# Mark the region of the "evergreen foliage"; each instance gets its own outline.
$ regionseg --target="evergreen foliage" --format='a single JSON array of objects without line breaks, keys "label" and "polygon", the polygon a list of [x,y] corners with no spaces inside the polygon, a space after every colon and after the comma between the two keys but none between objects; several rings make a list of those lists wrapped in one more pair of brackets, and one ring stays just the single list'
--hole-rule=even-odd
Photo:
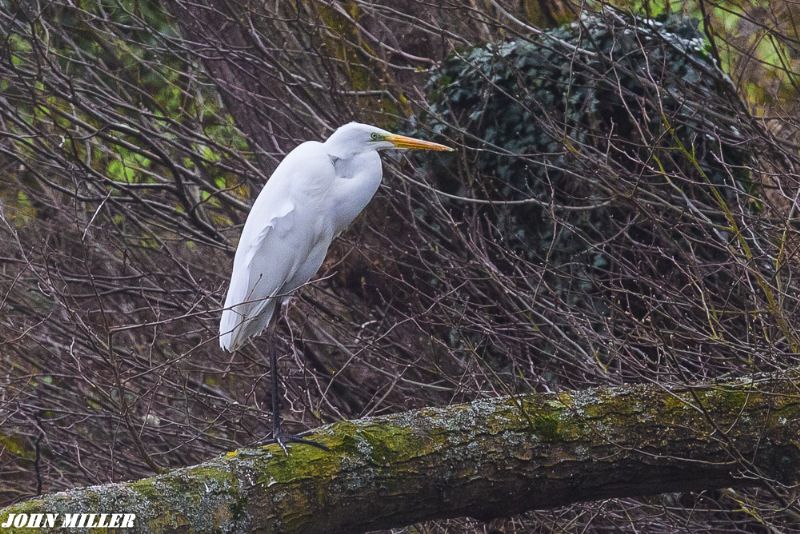
[{"label": "evergreen foliage", "polygon": [[[427,88],[433,105],[420,122],[431,125],[441,136],[461,138],[466,146],[464,167],[432,168],[441,189],[453,194],[528,203],[493,207],[489,212],[495,235],[531,259],[570,263],[579,256],[581,266],[606,267],[607,259],[597,248],[618,229],[608,222],[630,212],[635,189],[644,188],[661,197],[668,189],[708,207],[714,220],[724,220],[715,189],[725,203],[735,201],[735,191],[747,189],[748,176],[742,167],[749,157],[736,128],[712,114],[728,98],[726,80],[710,58],[695,20],[675,16],[633,20],[609,10],[536,37],[488,44],[452,55],[431,78]],[[608,172],[637,177],[636,181],[609,183]],[[642,220],[636,224],[638,233],[653,233]],[[453,209],[463,209],[465,203],[453,202]]]}]

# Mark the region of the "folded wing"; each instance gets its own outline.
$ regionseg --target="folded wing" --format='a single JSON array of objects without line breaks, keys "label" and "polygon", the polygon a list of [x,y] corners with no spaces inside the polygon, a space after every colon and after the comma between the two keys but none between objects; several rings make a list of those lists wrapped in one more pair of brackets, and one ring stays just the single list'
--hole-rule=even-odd
[{"label": "folded wing", "polygon": [[233,271],[220,324],[220,347],[233,352],[251,337],[260,333],[268,324],[276,306],[282,296],[281,291],[285,281],[291,278],[304,251],[295,240],[289,239],[293,225],[295,206],[287,199],[275,205],[263,206],[256,204],[248,217],[235,257]]}]

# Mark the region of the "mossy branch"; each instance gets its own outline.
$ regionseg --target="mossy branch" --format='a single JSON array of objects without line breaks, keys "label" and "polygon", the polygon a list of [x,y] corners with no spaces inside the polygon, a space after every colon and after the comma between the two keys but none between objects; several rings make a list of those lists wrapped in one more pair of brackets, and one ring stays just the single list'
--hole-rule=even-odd
[{"label": "mossy branch", "polygon": [[309,438],[329,446],[329,452],[303,445],[291,445],[288,457],[275,445],[236,451],[202,464],[134,482],[111,484],[73,490],[23,502],[0,511],[0,525],[13,513],[136,513],[136,532],[353,532],[398,526],[428,519],[468,515],[485,519],[594,499],[760,484],[764,480],[796,482],[800,471],[800,392],[800,370],[777,376],[765,376],[668,390],[656,384],[481,400],[472,403],[338,423],[321,428]]}]

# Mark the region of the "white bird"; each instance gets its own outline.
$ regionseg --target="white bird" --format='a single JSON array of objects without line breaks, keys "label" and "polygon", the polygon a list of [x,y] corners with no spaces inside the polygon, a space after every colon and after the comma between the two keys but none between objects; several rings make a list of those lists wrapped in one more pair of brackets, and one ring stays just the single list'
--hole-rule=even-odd
[{"label": "white bird", "polygon": [[[324,142],[308,141],[298,146],[285,157],[261,191],[248,216],[236,251],[231,279],[220,324],[220,346],[229,352],[238,349],[250,338],[260,333],[268,326],[277,306],[293,291],[310,280],[321,266],[331,243],[369,203],[381,183],[382,166],[378,151],[385,149],[412,149],[446,151],[453,150],[443,145],[394,134],[376,127],[353,122],[340,127]],[[280,444],[277,398],[276,358],[272,349],[273,401],[273,429],[276,439]]]}]

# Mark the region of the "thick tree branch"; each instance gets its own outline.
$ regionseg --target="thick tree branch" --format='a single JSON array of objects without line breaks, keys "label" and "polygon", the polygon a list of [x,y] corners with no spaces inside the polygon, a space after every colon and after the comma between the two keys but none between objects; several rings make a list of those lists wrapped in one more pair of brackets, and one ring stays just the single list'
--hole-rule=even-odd
[{"label": "thick tree branch", "polygon": [[476,401],[472,403],[338,423],[321,428],[310,437],[330,447],[330,452],[295,444],[286,457],[277,446],[238,450],[200,465],[143,480],[74,490],[20,503],[0,511],[0,525],[12,513],[50,512],[137,513],[137,532],[352,532],[403,525],[427,519],[467,515],[488,518],[594,499],[760,484],[766,479],[784,482],[797,481],[800,464],[800,395],[796,387],[800,373],[794,372],[777,377],[762,376],[669,391],[655,384]]}]

